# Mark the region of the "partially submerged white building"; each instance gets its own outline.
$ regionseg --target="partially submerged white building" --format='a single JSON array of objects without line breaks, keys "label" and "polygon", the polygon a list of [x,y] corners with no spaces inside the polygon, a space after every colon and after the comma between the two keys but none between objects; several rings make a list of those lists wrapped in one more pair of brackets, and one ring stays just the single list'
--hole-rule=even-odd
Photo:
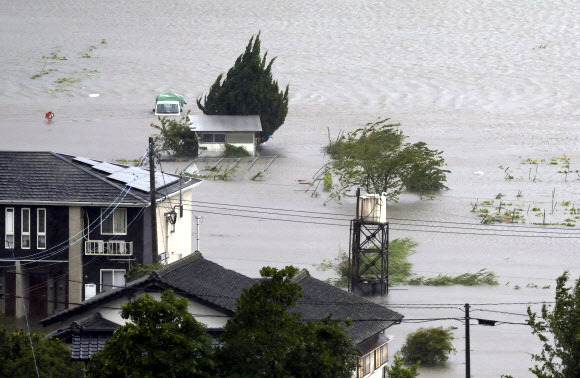
[{"label": "partially submerged white building", "polygon": [[260,119],[259,115],[190,115],[191,128],[197,135],[200,151],[204,155],[218,155],[224,152],[226,143],[238,147],[244,147],[251,155],[255,155],[257,151],[258,139],[258,133],[262,131]]}]

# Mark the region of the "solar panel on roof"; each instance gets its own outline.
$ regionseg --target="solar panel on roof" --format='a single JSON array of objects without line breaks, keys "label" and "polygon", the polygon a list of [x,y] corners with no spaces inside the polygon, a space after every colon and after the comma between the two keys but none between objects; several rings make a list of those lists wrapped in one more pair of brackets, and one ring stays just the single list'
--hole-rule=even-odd
[{"label": "solar panel on roof", "polygon": [[104,162],[103,163],[99,163],[95,165],[93,165],[93,169],[108,173],[114,173],[116,172],[125,170],[127,168],[119,166]]},{"label": "solar panel on roof", "polygon": [[76,161],[93,166],[99,164],[100,164],[100,162],[92,160],[87,158],[81,157],[76,157],[72,159],[75,161]]},{"label": "solar panel on roof", "polygon": [[[133,188],[147,192],[150,192],[150,184],[149,171],[147,171],[137,167],[129,167],[120,171],[114,172],[106,178],[108,178],[123,183]],[[179,178],[174,176],[158,172],[155,172],[155,186],[158,188],[177,182]]]}]

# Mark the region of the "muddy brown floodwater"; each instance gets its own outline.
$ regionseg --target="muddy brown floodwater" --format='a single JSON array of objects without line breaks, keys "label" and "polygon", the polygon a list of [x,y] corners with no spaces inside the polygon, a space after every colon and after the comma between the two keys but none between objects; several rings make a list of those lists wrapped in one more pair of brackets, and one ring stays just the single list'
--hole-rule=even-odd
[{"label": "muddy brown floodwater", "polygon": [[[295,265],[324,280],[330,273],[316,271],[315,265],[348,249],[348,219],[353,213],[353,200],[324,205],[325,197],[312,198],[298,180],[310,180],[325,160],[320,148],[341,130],[349,131],[379,117],[391,117],[413,141],[421,140],[442,151],[451,171],[446,192],[427,202],[407,193],[388,208],[392,238],[411,237],[421,243],[411,259],[417,275],[457,274],[487,269],[499,274],[500,286],[398,287],[387,296],[373,299],[403,313],[407,319],[462,318],[464,302],[472,303],[471,316],[514,323],[524,322],[527,302],[553,301],[555,278],[568,268],[575,279],[580,274],[580,232],[574,227],[531,225],[546,208],[549,222],[563,222],[574,203],[580,203],[578,173],[561,174],[562,164],[550,165],[550,158],[568,156],[572,172],[580,168],[579,129],[579,2],[572,0],[547,0],[543,2],[474,0],[344,1],[249,1],[229,3],[214,1],[109,1],[34,1],[0,3],[0,148],[14,150],[48,150],[100,159],[138,158],[146,151],[155,95],[164,92],[182,93],[189,101],[187,108],[198,114],[194,100],[205,93],[218,74],[228,70],[254,33],[262,32],[262,48],[277,58],[273,73],[282,86],[290,82],[290,109],[285,124],[263,148],[263,155],[278,155],[262,182],[241,179],[228,182],[208,180],[196,191],[192,210],[202,217],[200,248],[205,257],[244,274],[257,276],[261,265]],[[472,377],[530,376],[531,355],[541,347],[525,324],[504,324],[493,327],[473,326],[471,332]],[[408,322],[392,327],[391,357],[404,341],[405,335],[421,326],[454,326],[456,353],[444,367],[420,370],[424,377],[459,377],[464,375],[464,329],[460,320],[439,320],[422,323]],[[474,202],[493,201],[500,192],[505,202],[524,209],[527,225],[482,226],[472,209]],[[532,176],[525,159],[547,159]],[[42,122],[47,110],[56,114],[52,124]]]}]

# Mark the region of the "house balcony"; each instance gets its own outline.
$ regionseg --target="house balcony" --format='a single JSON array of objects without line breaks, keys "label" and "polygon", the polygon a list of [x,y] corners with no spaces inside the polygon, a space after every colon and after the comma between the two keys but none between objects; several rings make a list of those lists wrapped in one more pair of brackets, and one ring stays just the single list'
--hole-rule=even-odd
[{"label": "house balcony", "polygon": [[112,240],[108,241],[96,240],[85,241],[85,255],[117,256],[131,256],[133,253],[133,242],[129,242],[120,240]]}]

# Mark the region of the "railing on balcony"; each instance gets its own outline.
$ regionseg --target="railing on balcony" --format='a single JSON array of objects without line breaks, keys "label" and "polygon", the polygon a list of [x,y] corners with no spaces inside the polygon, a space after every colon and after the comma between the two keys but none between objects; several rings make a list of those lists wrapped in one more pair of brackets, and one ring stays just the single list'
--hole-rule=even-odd
[{"label": "railing on balcony", "polygon": [[129,256],[133,254],[133,242],[129,242],[117,240],[106,241],[98,240],[91,240],[85,242],[85,255],[96,255],[119,256]]}]

